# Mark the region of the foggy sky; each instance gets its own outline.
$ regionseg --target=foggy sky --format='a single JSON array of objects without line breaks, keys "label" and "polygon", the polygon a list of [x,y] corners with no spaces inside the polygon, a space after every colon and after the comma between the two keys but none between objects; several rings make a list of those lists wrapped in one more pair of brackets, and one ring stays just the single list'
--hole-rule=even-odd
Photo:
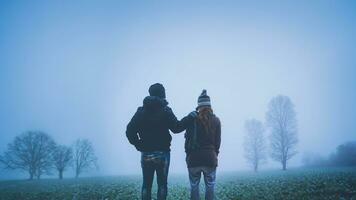
[{"label": "foggy sky", "polygon": [[[199,1],[195,2],[135,1],[1,1],[0,9],[0,152],[5,151],[7,145],[17,135],[27,130],[41,130],[50,134],[57,143],[70,145],[78,138],[87,138],[93,142],[99,161],[100,171],[90,173],[96,175],[140,174],[139,153],[128,142],[125,135],[126,125],[148,92],[148,86],[159,81],[165,86],[168,103],[178,118],[182,118],[196,107],[196,101],[202,89],[207,89],[214,111],[222,122],[222,144],[218,171],[244,170],[249,168],[243,156],[244,121],[253,117],[264,122],[269,100],[279,94],[288,95],[295,105],[299,127],[298,155],[289,161],[289,166],[299,166],[304,152],[315,152],[325,156],[332,152],[338,144],[355,139],[354,120],[356,116],[356,81],[355,77],[356,71],[356,4],[349,1],[286,1],[244,3],[236,1]],[[170,171],[174,173],[186,173],[184,146],[184,133],[173,135]],[[280,168],[280,164],[270,159],[262,168]],[[1,178],[10,176],[8,172],[0,171]]]}]

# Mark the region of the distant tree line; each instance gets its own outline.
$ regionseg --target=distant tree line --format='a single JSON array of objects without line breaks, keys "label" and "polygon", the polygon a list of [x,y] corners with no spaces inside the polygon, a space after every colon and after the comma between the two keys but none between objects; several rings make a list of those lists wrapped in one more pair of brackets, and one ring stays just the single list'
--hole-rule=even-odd
[{"label": "distant tree line", "polygon": [[264,163],[267,157],[267,143],[266,138],[264,135],[268,130],[270,134],[268,138],[270,146],[270,157],[274,160],[281,163],[283,171],[287,169],[287,161],[297,154],[296,145],[298,143],[297,132],[298,132],[296,114],[294,107],[294,105],[288,96],[279,95],[273,98],[272,98],[268,105],[268,109],[266,113],[266,128],[261,121],[254,119],[246,120],[245,125],[246,133],[244,141],[245,158],[252,166],[254,171],[257,172],[259,168],[260,164]]},{"label": "distant tree line", "polygon": [[69,167],[73,167],[75,172],[76,179],[83,171],[92,167],[97,167],[97,159],[94,153],[94,149],[92,143],[86,139],[77,139],[71,147],[58,144],[46,133],[41,131],[27,131],[15,137],[13,141],[8,144],[7,149],[0,157],[0,163],[4,169],[13,170],[21,170],[27,172],[30,180],[35,178],[39,180],[42,175],[51,175],[55,169],[58,173],[59,180],[63,178],[63,174]]},{"label": "distant tree line", "polygon": [[325,167],[334,166],[343,167],[352,166],[356,166],[356,141],[350,141],[337,146],[336,150],[327,157],[324,157],[317,154],[313,154],[309,153],[304,155],[302,160],[305,167]]}]

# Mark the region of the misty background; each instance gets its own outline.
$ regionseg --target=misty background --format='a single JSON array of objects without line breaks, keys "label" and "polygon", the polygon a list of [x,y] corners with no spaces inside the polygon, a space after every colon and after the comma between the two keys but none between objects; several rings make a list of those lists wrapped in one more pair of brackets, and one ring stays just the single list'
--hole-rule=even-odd
[{"label": "misty background", "polygon": [[[289,167],[300,166],[303,153],[310,151],[327,157],[339,144],[355,139],[356,97],[356,36],[356,4],[351,1],[281,1],[244,3],[239,1],[194,1],[167,2],[161,1],[0,1],[0,153],[4,152],[8,144],[18,135],[27,130],[41,130],[50,134],[57,143],[71,145],[78,138],[87,138],[93,143],[100,170],[92,171],[88,175],[141,174],[140,155],[128,142],[125,135],[126,126],[144,97],[148,95],[148,86],[159,81],[165,86],[169,105],[179,119],[195,109],[197,99],[202,89],[207,89],[214,111],[222,122],[222,139],[218,171],[250,170],[243,154],[244,123],[246,119],[255,118],[264,122],[268,103],[275,96],[281,94],[289,96],[294,104],[297,113],[299,142],[297,146],[298,154],[289,161]],[[184,146],[184,133],[173,135],[171,150],[171,173],[186,173]],[[0,170],[0,178],[26,177],[26,173],[20,174],[10,171]],[[269,159],[260,169],[280,168],[280,164]]]}]

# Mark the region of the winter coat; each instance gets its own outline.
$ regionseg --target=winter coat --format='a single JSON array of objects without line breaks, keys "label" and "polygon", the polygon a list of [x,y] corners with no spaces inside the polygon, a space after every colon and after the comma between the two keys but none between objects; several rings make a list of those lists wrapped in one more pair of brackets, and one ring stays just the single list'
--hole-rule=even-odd
[{"label": "winter coat", "polygon": [[212,167],[216,167],[218,164],[218,159],[217,159],[219,152],[221,140],[221,126],[219,118],[213,114],[213,124],[214,130],[209,130],[208,134],[205,129],[201,123],[198,119],[192,120],[188,123],[185,135],[185,140],[186,162],[188,167],[199,167],[203,166]]},{"label": "winter coat", "polygon": [[139,107],[127,126],[126,135],[130,143],[135,146],[137,150],[142,152],[161,151],[170,151],[170,147],[172,138],[169,131],[170,130],[174,133],[182,132],[185,128],[185,121],[189,121],[189,118],[193,118],[188,116],[184,118],[179,122],[169,106],[168,103],[165,99],[153,96],[147,96],[143,102],[143,106]]}]

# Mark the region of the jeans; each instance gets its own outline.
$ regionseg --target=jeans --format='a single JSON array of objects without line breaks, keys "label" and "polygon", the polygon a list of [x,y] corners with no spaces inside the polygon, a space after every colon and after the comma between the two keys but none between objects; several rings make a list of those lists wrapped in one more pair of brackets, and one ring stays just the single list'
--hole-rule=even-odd
[{"label": "jeans", "polygon": [[167,196],[167,180],[170,161],[170,152],[156,151],[152,152],[141,152],[141,164],[143,176],[143,182],[141,196],[142,194],[142,200],[151,200],[151,191],[153,182],[154,174],[156,171],[158,189],[157,194],[157,200],[165,200]]},{"label": "jeans", "polygon": [[216,175],[216,167],[207,167],[201,166],[203,167],[194,167],[188,168],[190,184],[191,186],[191,195],[190,199],[193,200],[198,200],[200,199],[199,192],[199,182],[200,184],[201,173],[203,173],[205,185],[205,199],[208,200],[213,200],[214,198],[214,190]]}]

